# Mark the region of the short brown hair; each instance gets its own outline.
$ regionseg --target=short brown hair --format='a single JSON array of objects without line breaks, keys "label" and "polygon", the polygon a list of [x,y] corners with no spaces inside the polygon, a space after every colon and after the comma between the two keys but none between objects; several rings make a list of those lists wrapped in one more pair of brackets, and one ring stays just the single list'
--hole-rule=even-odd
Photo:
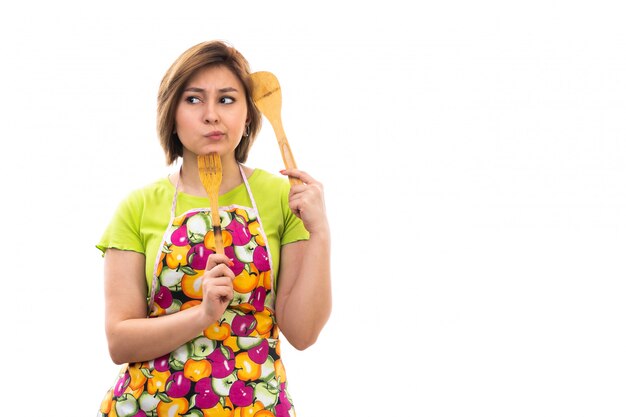
[{"label": "short brown hair", "polygon": [[212,66],[223,66],[231,70],[244,86],[247,106],[248,135],[242,137],[241,141],[235,150],[235,157],[238,162],[242,163],[246,161],[251,146],[261,126],[262,115],[253,102],[251,94],[251,83],[249,63],[241,53],[233,47],[222,41],[208,41],[196,45],[183,52],[174,62],[166,72],[159,87],[157,103],[157,130],[160,142],[164,150],[167,163],[172,165],[183,153],[183,147],[178,137],[174,132],[176,110],[183,91],[188,82],[199,70]]}]

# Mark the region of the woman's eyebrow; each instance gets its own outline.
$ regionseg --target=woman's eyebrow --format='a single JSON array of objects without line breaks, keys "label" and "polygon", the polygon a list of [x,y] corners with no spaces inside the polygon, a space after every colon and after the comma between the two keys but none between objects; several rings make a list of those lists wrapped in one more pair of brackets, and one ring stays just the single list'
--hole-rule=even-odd
[{"label": "woman's eyebrow", "polygon": [[[189,87],[184,89],[185,92],[189,92],[204,93],[206,90],[202,88],[198,87]],[[218,92],[222,93],[231,92],[235,92],[239,91],[236,88],[232,87],[225,87],[218,90]]]}]

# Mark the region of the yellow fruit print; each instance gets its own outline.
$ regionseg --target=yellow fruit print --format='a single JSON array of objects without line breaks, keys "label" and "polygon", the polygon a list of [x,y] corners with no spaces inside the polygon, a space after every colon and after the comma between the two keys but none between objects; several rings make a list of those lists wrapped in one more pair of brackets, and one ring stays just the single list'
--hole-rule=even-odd
[{"label": "yellow fruit print", "polygon": [[100,410],[101,414],[105,414],[109,413],[112,407],[113,390],[111,388],[105,395],[101,403]]},{"label": "yellow fruit print", "polygon": [[202,299],[202,286],[204,270],[200,270],[202,271],[193,270],[194,274],[184,274],[181,282],[182,290],[187,297],[194,299]]},{"label": "yellow fruit print", "polygon": [[185,363],[184,368],[184,376],[190,380],[196,382],[203,378],[209,377],[211,374],[211,364],[207,359],[198,360],[190,359]]},{"label": "yellow fruit print", "polygon": [[169,377],[172,373],[170,371],[160,372],[155,369],[150,373],[151,377],[147,381],[147,392],[153,395],[159,392],[164,392],[166,387],[166,382]]},{"label": "yellow fruit print", "polygon": [[185,398],[171,398],[169,402],[160,402],[157,407],[157,417],[178,417],[182,416],[188,412],[189,408],[189,401]]},{"label": "yellow fruit print", "polygon": [[171,245],[169,248],[170,252],[166,254],[165,258],[167,265],[170,269],[176,270],[181,266],[187,265],[187,255],[191,247],[190,245],[180,246]]},{"label": "yellow fruit print", "polygon": [[258,273],[248,271],[244,269],[241,273],[234,278],[233,283],[233,289],[240,293],[250,293],[257,286],[258,280]]},{"label": "yellow fruit print", "polygon": [[235,358],[235,364],[237,371],[237,375],[239,379],[246,381],[251,381],[256,380],[260,378],[262,369],[261,365],[253,361],[249,356],[248,352],[242,352],[237,354]]},{"label": "yellow fruit print", "polygon": [[133,390],[137,390],[143,387],[148,378],[143,374],[140,368],[141,364],[133,364],[128,370],[131,378],[130,380],[129,387]]},{"label": "yellow fruit print", "polygon": [[218,340],[222,341],[229,337],[231,333],[230,332],[230,326],[227,322],[219,321],[221,322],[216,322],[212,324],[204,330],[203,334],[208,338],[214,340]]}]

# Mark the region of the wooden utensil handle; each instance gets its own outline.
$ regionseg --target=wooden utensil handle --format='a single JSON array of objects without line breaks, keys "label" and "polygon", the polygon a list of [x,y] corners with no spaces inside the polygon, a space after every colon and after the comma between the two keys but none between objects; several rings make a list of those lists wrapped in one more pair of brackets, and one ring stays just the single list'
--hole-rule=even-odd
[{"label": "wooden utensil handle", "polygon": [[220,254],[224,254],[223,242],[221,224],[221,218],[219,214],[219,205],[217,196],[213,196],[211,199],[211,217],[215,243],[216,253]]},{"label": "wooden utensil handle", "polygon": [[[286,169],[298,169],[292,154],[288,143],[285,138],[285,140],[281,145],[281,152]],[[303,184],[300,179],[290,176],[289,179],[291,185]]]},{"label": "wooden utensil handle", "polygon": [[222,237],[222,230],[220,225],[215,226],[214,224],[213,228],[215,240],[216,253],[220,254],[224,254],[223,240]]},{"label": "wooden utensil handle", "polygon": [[[297,166],[284,131],[280,122],[277,121],[272,124],[274,129],[284,164],[286,169],[297,169]],[[302,184],[302,182],[300,179],[290,176],[289,179],[291,186]]]}]

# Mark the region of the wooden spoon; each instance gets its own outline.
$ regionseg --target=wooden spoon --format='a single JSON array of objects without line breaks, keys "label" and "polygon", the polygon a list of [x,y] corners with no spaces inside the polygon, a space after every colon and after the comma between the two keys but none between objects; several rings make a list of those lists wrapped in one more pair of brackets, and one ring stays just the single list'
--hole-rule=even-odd
[{"label": "wooden spoon", "polygon": [[[294,159],[282,125],[281,112],[282,101],[281,88],[277,78],[273,73],[265,71],[260,71],[251,74],[252,84],[252,98],[258,108],[261,112],[269,121],[272,126],[276,136],[283,160],[286,169],[296,169],[297,167]],[[289,177],[290,185],[302,184],[300,180],[294,177]]]}]

